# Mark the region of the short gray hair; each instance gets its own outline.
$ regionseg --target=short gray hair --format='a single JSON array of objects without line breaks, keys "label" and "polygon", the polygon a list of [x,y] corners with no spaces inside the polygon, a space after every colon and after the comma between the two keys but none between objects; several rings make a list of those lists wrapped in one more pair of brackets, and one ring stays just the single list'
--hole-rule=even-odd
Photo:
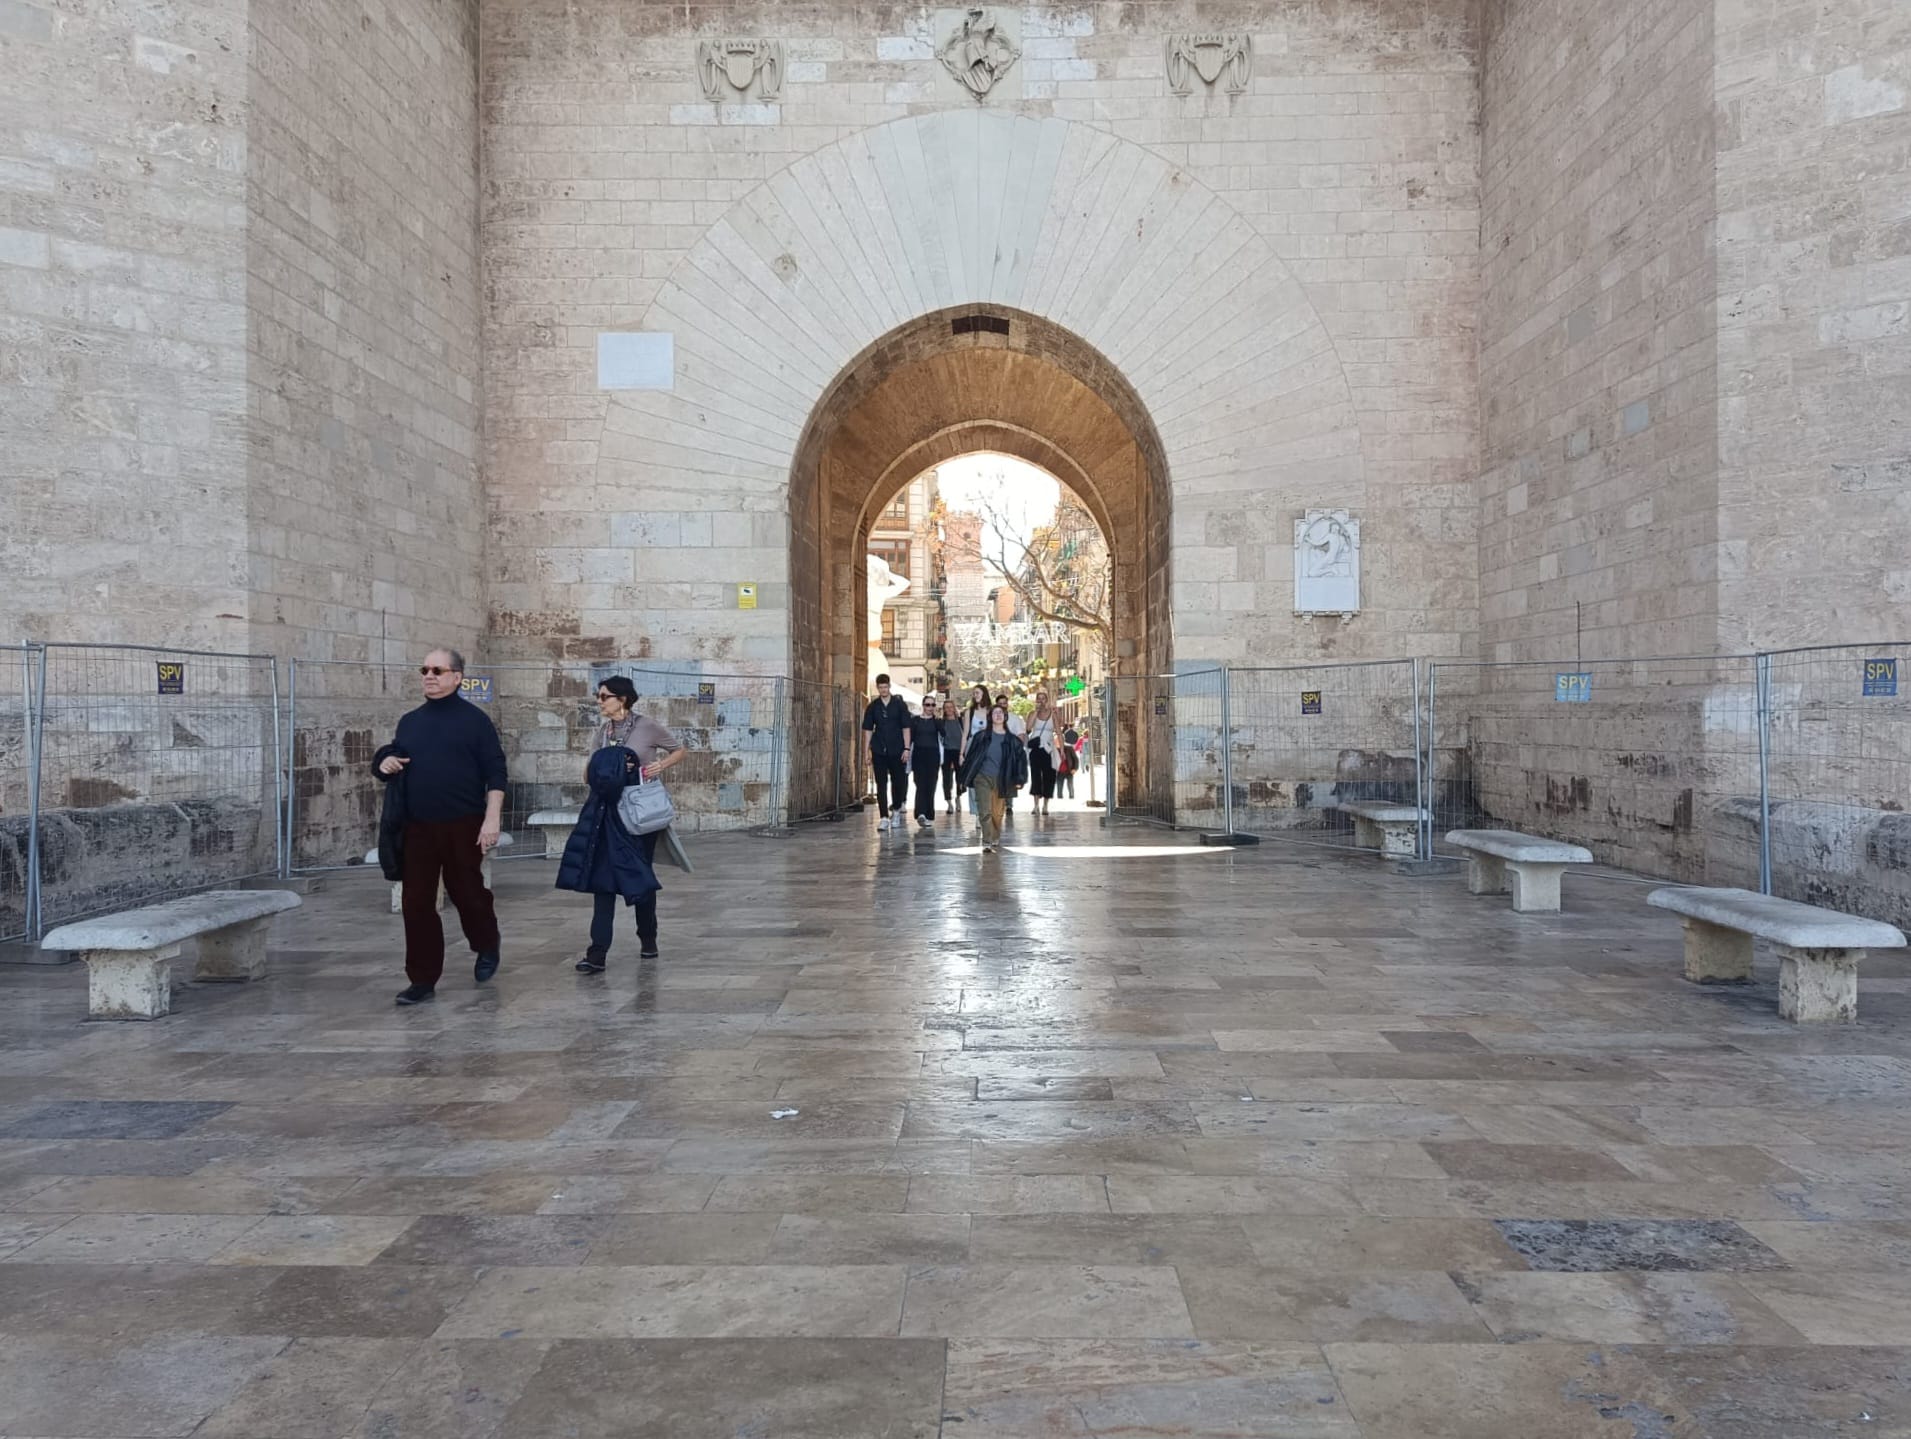
[{"label": "short gray hair", "polygon": [[463,674],[466,668],[466,661],[464,655],[456,648],[446,645],[439,645],[427,652],[426,659],[432,654],[443,654],[450,660],[449,669]]}]

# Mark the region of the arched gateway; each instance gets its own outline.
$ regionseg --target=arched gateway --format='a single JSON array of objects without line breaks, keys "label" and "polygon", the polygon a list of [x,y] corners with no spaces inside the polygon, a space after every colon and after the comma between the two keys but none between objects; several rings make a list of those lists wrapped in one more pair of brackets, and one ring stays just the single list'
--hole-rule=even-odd
[{"label": "arched gateway", "polygon": [[929,463],[976,449],[1002,450],[1045,466],[1081,492],[1112,539],[1118,572],[1120,664],[1131,672],[1165,668],[1176,659],[1240,657],[1247,634],[1278,638],[1291,628],[1290,520],[1309,504],[1359,505],[1364,484],[1359,432],[1340,356],[1298,281],[1244,217],[1164,158],[1085,123],[948,110],[879,126],[802,157],[734,203],[687,251],[640,325],[675,337],[672,387],[613,394],[598,455],[598,490],[640,528],[645,506],[676,513],[694,491],[752,515],[722,565],[755,567],[769,604],[740,620],[738,659],[848,684],[859,683],[860,531],[872,511]]}]

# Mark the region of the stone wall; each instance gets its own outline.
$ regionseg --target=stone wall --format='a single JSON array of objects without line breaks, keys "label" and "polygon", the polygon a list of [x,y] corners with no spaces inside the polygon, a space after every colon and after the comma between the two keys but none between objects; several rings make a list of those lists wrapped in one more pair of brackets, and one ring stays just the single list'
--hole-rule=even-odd
[{"label": "stone wall", "polygon": [[1490,0],[1484,31],[1481,364],[1483,467],[1479,489],[1480,655],[1497,661],[1709,652],[1716,614],[1716,337],[1713,329],[1712,8],[1682,0]]},{"label": "stone wall", "polygon": [[13,0],[0,6],[0,352],[0,636],[238,646],[245,621],[245,188],[247,92],[245,0],[180,0],[164,6],[127,6],[111,0]]},{"label": "stone wall", "polygon": [[[836,11],[736,3],[684,11],[620,0],[580,9],[551,0],[498,0],[482,9],[488,293],[486,356],[493,627],[510,653],[669,652],[775,668],[820,652],[806,611],[733,608],[739,580],[794,604],[786,493],[792,458],[816,402],[867,346],[926,311],[980,301],[1025,310],[1080,334],[1133,382],[1162,431],[1174,480],[1173,557],[1141,604],[1173,613],[1177,659],[1462,652],[1473,630],[1474,322],[1477,306],[1476,87],[1468,2],[1199,6],[1100,4],[997,8],[1019,23],[1023,56],[984,105],[950,87],[933,50],[948,15],[912,4]],[[1333,502],[1363,515],[1367,607],[1353,622],[1293,617],[1292,524],[1306,506]],[[1243,94],[1197,81],[1188,96],[1169,93],[1165,47],[1170,32],[1226,27],[1253,35],[1255,76]],[[721,35],[773,38],[785,48],[782,90],[705,98],[696,73],[696,41]],[[667,389],[600,389],[599,336],[668,331]],[[796,565],[819,566],[820,516],[797,515]]]},{"label": "stone wall", "polygon": [[1720,644],[1728,649],[1911,638],[1911,156],[1911,10],[1899,0],[1849,0],[1831,7],[1733,0],[1719,5],[1716,72],[1718,205]]},{"label": "stone wall", "polygon": [[482,498],[480,488],[479,258],[477,233],[476,0],[318,0],[293,6],[260,0],[251,9],[251,151],[247,174],[247,329],[251,353],[247,506],[255,645],[263,650],[326,659],[403,659],[439,640],[473,649],[483,621]]}]

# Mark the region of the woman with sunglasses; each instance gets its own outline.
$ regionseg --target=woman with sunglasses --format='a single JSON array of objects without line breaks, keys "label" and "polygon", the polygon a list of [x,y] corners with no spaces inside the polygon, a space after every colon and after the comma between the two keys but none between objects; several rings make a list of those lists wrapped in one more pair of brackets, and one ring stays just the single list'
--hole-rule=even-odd
[{"label": "woman with sunglasses", "polygon": [[[619,746],[634,753],[629,782],[654,780],[684,759],[689,752],[660,722],[636,712],[637,689],[628,677],[612,674],[597,684],[596,696],[600,719],[593,735],[592,753]],[[605,971],[619,893],[592,888],[594,908],[588,949],[575,966],[579,973],[596,974]],[[659,952],[655,889],[633,905],[643,958],[656,958]],[[633,837],[645,861],[654,871],[655,851],[663,831]],[[621,826],[612,803],[600,823]]]}]

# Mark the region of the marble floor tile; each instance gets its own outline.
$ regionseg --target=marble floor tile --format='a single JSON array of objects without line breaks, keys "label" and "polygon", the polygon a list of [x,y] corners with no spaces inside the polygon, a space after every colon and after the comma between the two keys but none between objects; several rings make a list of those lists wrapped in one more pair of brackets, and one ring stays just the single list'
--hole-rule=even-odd
[{"label": "marble floor tile", "polygon": [[71,1100],[0,1108],[0,1139],[172,1139],[186,1134],[231,1109],[227,1103],[171,1101],[103,1101]]},{"label": "marble floor tile", "polygon": [[1868,1271],[1879,1270],[1911,1274],[1911,1222],[1868,1222],[1748,1221],[1741,1227],[1792,1267],[1808,1272]]},{"label": "marble floor tile", "polygon": [[1741,1282],[1767,1307],[1814,1344],[1911,1347],[1911,1277],[1902,1271],[1881,1269],[1868,1275],[1849,1272],[1746,1275]]},{"label": "marble floor tile", "polygon": [[1786,1268],[1786,1262],[1738,1224],[1723,1220],[1508,1220],[1495,1222],[1503,1239],[1533,1270],[1579,1272],[1626,1270],[1665,1271],[1762,1270]]},{"label": "marble floor tile", "polygon": [[25,1436],[96,1436],[101,1439],[192,1434],[288,1346],[285,1337],[180,1333],[100,1337],[50,1336],[11,1331],[0,1347],[0,1433]]},{"label": "marble floor tile", "polygon": [[[768,1263],[780,1216],[774,1212],[706,1212],[690,1214],[656,1213],[613,1217],[591,1245],[587,1263],[595,1265],[630,1266],[662,1265],[753,1264]],[[543,1260],[528,1258],[515,1262],[521,1265],[542,1264]]]},{"label": "marble floor tile", "polygon": [[266,1216],[210,1258],[213,1264],[288,1267],[369,1264],[387,1249],[414,1222],[409,1216],[299,1216]]},{"label": "marble floor tile", "polygon": [[912,1213],[943,1213],[1006,1214],[1048,1212],[1108,1212],[1109,1204],[1107,1183],[1100,1174],[991,1175],[967,1176],[919,1175],[912,1177],[905,1209]]},{"label": "marble floor tile", "polygon": [[905,1208],[911,1181],[907,1173],[833,1176],[770,1176],[726,1175],[719,1180],[705,1207],[713,1211],[766,1211],[796,1213],[840,1214],[846,1211],[899,1213]]},{"label": "marble floor tile", "polygon": [[950,1341],[943,1406],[949,1420],[941,1432],[976,1439],[1092,1439],[1104,1436],[1139,1439],[1179,1439],[1194,1434],[1231,1439],[1361,1439],[1360,1432],[1317,1346],[1217,1341],[958,1339]]},{"label": "marble floor tile", "polygon": [[1582,1273],[1499,1272],[1460,1276],[1459,1281],[1487,1325],[1505,1342],[1548,1340],[1612,1344],[1751,1345],[1801,1343],[1800,1332],[1764,1301],[1763,1276],[1648,1272]]},{"label": "marble floor tile", "polygon": [[1424,1269],[1480,1271],[1524,1269],[1526,1263],[1490,1221],[1471,1219],[1390,1218],[1361,1215],[1244,1215],[1239,1220],[1256,1261],[1267,1269],[1347,1273],[1360,1271]]},{"label": "marble floor tile", "polygon": [[618,1216],[428,1215],[416,1219],[375,1259],[380,1264],[480,1267],[508,1265],[559,1267],[584,1263],[599,1247],[612,1243]]},{"label": "marble floor tile", "polygon": [[366,1387],[367,1407],[358,1425],[345,1433],[352,1439],[505,1439],[508,1414],[540,1367],[550,1347],[549,1343],[519,1338],[510,1340],[423,1340],[406,1342],[406,1362],[375,1389]]},{"label": "marble floor tile", "polygon": [[1198,1334],[1205,1339],[1271,1339],[1314,1342],[1357,1341],[1432,1343],[1481,1342],[1491,1335],[1449,1275],[1439,1271],[1371,1270],[1350,1273],[1276,1270],[1249,1263],[1225,1268],[1178,1265],[1183,1289]]},{"label": "marble floor tile", "polygon": [[[307,1336],[398,1338],[429,1336],[443,1323],[448,1312],[474,1288],[474,1270],[447,1266],[373,1265],[308,1267],[283,1270],[236,1314],[231,1323],[238,1332]],[[269,1272],[233,1267],[213,1271],[227,1276]]]},{"label": "marble floor tile", "polygon": [[568,1269],[506,1268],[487,1271],[436,1332],[439,1338],[563,1338],[882,1337],[895,1335],[902,1312],[906,1270],[897,1266],[671,1266],[627,1267],[593,1266]]},{"label": "marble floor tile", "polygon": [[263,1221],[253,1215],[82,1214],[10,1256],[8,1262],[129,1264],[208,1261]]},{"label": "marble floor tile", "polygon": [[864,1213],[830,1215],[785,1213],[776,1227],[768,1258],[773,1262],[805,1264],[897,1264],[918,1265],[962,1263],[970,1255],[971,1219],[967,1214],[919,1213],[904,1214]]},{"label": "marble floor tile", "polygon": [[1043,1338],[1195,1338],[1195,1334],[1173,1267],[1050,1264],[970,1265],[913,1268],[909,1270],[901,1333],[907,1336],[942,1337],[993,1336]]},{"label": "marble floor tile", "polygon": [[936,1439],[940,1435],[945,1347],[938,1341],[894,1338],[564,1340],[553,1344],[505,1416],[500,1431],[512,1439],[738,1439],[743,1436],[774,1436],[778,1439]]},{"label": "marble floor tile", "polygon": [[1335,1343],[1324,1346],[1325,1357],[1364,1439],[1686,1439],[1694,1431],[1681,1429],[1673,1382],[1649,1369],[1639,1355],[1580,1344],[1413,1344]]},{"label": "marble floor tile", "polygon": [[1799,1348],[1709,1346],[1635,1350],[1647,1370],[1664,1383],[1676,1412],[1674,1433],[1694,1439],[1846,1439],[1854,1434],[1886,1439],[1911,1439],[1911,1346],[1885,1349],[1838,1346]]},{"label": "marble floor tile", "polygon": [[193,1439],[332,1439],[351,1433],[366,1413],[375,1392],[389,1379],[409,1367],[421,1345],[378,1338],[296,1338],[268,1361],[232,1398],[215,1410],[193,1434]]}]

